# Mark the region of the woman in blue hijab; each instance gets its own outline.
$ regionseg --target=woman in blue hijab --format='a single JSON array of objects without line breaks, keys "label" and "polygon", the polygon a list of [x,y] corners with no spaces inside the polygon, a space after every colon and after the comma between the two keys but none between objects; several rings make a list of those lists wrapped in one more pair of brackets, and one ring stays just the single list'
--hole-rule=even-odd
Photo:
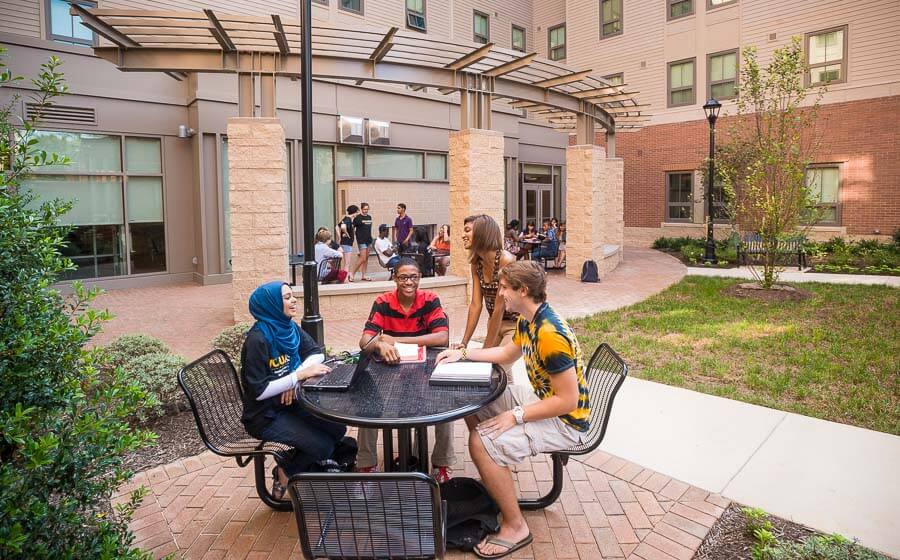
[{"label": "woman in blue hijab", "polygon": [[276,460],[278,465],[273,472],[273,497],[283,500],[288,477],[296,473],[308,471],[316,462],[331,458],[347,427],[312,416],[295,398],[294,390],[300,383],[312,377],[320,376],[331,370],[323,364],[324,355],[319,345],[292,320],[297,310],[297,301],[288,283],[275,281],[264,284],[255,289],[249,298],[249,309],[256,321],[247,334],[241,352],[241,379],[244,390],[242,422],[250,435],[262,440],[283,443],[292,447],[294,451]]}]

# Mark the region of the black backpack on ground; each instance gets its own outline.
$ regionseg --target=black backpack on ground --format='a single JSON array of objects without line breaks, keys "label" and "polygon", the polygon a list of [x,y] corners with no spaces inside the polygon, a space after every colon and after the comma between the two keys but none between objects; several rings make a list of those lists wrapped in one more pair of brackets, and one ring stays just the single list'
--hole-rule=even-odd
[{"label": "black backpack on ground", "polygon": [[599,277],[598,270],[596,262],[592,260],[588,260],[583,263],[581,275],[581,282],[590,282],[594,283],[599,282]]},{"label": "black backpack on ground", "polygon": [[440,485],[441,499],[447,502],[446,531],[446,544],[448,549],[457,549],[471,551],[488,534],[499,531],[498,515],[500,510],[481,482],[468,477],[456,477]]}]

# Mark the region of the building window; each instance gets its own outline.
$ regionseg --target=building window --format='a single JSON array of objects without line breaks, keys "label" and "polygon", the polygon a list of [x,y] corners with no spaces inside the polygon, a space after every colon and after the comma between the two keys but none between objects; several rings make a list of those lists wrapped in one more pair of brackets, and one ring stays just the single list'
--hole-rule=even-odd
[{"label": "building window", "polygon": [[692,194],[693,188],[693,172],[671,172],[666,174],[666,202],[667,206],[666,221],[673,222],[688,222],[692,221],[692,216],[693,198]]},{"label": "building window", "polygon": [[708,55],[707,68],[708,98],[713,98],[719,100],[734,98],[737,93],[738,55],[738,51],[736,50]]},{"label": "building window", "polygon": [[550,60],[562,60],[566,58],[566,28],[564,24],[548,29],[548,56]]},{"label": "building window", "polygon": [[[93,46],[96,42],[96,35],[88,28],[81,24],[81,18],[70,14],[70,3],[65,0],[48,0],[46,5],[48,34],[50,40],[68,44],[77,45]],[[86,8],[96,8],[97,2],[85,1],[72,2]]]},{"label": "building window", "polygon": [[672,20],[691,15],[694,13],[693,4],[693,0],[667,0],[668,6],[667,19]]},{"label": "building window", "polygon": [[312,0],[314,4],[319,4],[324,6],[328,6],[329,4],[329,0]]},{"label": "building window", "polygon": [[363,4],[363,0],[340,0],[339,6],[342,10],[362,15],[364,10]]},{"label": "building window", "polygon": [[615,86],[624,85],[624,73],[619,73],[613,74],[602,77],[611,85]]},{"label": "building window", "polygon": [[691,105],[695,103],[695,61],[693,58],[680,61],[672,62],[668,64],[668,106],[673,107]]},{"label": "building window", "polygon": [[72,163],[64,168],[45,168],[24,180],[25,187],[38,195],[36,202],[58,199],[73,201],[73,208],[60,218],[63,224],[72,226],[62,251],[65,256],[71,259],[77,268],[64,274],[64,279],[80,279],[160,272],[166,271],[166,254],[161,143],[159,138],[135,137],[86,133],[39,131],[34,134],[41,150],[69,155]]},{"label": "building window", "polygon": [[623,4],[622,0],[601,0],[600,5],[600,38],[615,36],[623,32],[623,19],[622,15],[623,9]]},{"label": "building window", "polygon": [[475,10],[473,17],[473,40],[478,43],[485,44],[489,43],[490,33],[489,15]]},{"label": "building window", "polygon": [[406,0],[406,20],[408,28],[421,31],[426,31],[425,6],[425,0]]},{"label": "building window", "polygon": [[840,224],[840,206],[839,202],[840,178],[840,167],[836,165],[815,165],[806,170],[806,185],[811,197],[817,202],[818,224]]},{"label": "building window", "polygon": [[526,30],[523,28],[512,24],[511,43],[511,49],[522,52],[526,52]]},{"label": "building window", "polygon": [[423,179],[423,153],[419,152],[368,148],[366,152],[366,176],[373,178],[412,179]]},{"label": "building window", "polygon": [[733,4],[737,2],[737,0],[707,0],[707,8],[712,9],[727,5]]},{"label": "building window", "polygon": [[427,153],[425,161],[426,169],[425,178],[428,180],[447,180],[447,154]]},{"label": "building window", "polygon": [[821,85],[831,83],[840,83],[846,81],[846,44],[847,26],[832,29],[806,35],[806,45],[807,61],[809,68],[809,73],[806,78],[807,85]]}]

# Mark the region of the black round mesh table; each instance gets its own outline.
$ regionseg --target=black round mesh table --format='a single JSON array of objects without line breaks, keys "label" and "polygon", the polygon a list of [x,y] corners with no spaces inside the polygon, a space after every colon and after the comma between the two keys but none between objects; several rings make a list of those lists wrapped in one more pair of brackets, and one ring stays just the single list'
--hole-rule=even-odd
[{"label": "black round mesh table", "polygon": [[[409,463],[411,429],[416,428],[418,448],[427,450],[427,426],[447,422],[473,414],[502,394],[506,387],[506,377],[498,366],[494,367],[490,386],[459,385],[453,386],[431,385],[429,380],[439,349],[428,349],[426,363],[391,365],[372,360],[365,371],[358,374],[352,386],[346,391],[327,391],[301,390],[300,398],[305,407],[313,414],[332,421],[360,427],[379,428],[385,430],[384,445],[385,469],[390,471],[393,465],[387,458],[393,456],[393,440],[389,435],[394,428],[398,430],[400,468],[404,471]],[[427,473],[427,453],[420,453],[421,457],[417,469]]]}]

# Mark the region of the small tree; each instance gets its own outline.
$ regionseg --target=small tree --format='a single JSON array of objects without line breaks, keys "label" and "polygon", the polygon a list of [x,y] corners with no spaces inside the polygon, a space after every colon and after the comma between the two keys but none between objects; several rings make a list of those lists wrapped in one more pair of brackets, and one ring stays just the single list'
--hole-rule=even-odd
[{"label": "small tree", "polygon": [[823,88],[811,89],[804,84],[804,76],[808,69],[805,63],[800,38],[794,37],[790,44],[775,51],[771,62],[764,68],[759,65],[755,47],[744,48],[737,102],[737,114],[730,127],[726,139],[716,151],[717,175],[723,186],[728,214],[742,230],[756,232],[761,236],[764,246],[762,272],[752,268],[754,276],[767,290],[776,283],[781,270],[778,264],[778,243],[789,235],[803,235],[818,218],[815,193],[807,186],[806,171],[818,147],[819,139],[815,126]]},{"label": "small tree", "polygon": [[[21,179],[36,168],[52,163],[65,164],[66,158],[41,151],[34,135],[35,119],[16,123],[13,108],[19,100],[15,94],[10,102],[0,108],[0,354],[0,558],[144,558],[150,555],[131,548],[132,537],[127,528],[127,520],[145,492],[144,488],[131,494],[129,502],[111,508],[110,496],[131,474],[123,468],[122,454],[146,444],[152,435],[132,429],[127,421],[146,396],[135,386],[127,383],[121,371],[101,379],[97,366],[97,353],[84,348],[108,314],[87,308],[97,292],[74,285],[75,295],[65,300],[52,286],[62,272],[74,266],[59,253],[67,231],[57,220],[71,205],[56,201],[39,203],[31,193],[18,190]],[[32,81],[37,93],[32,97],[39,114],[66,88],[58,57],[51,57]],[[0,46],[0,87],[7,87],[19,80],[2,64],[5,50]]]}]

